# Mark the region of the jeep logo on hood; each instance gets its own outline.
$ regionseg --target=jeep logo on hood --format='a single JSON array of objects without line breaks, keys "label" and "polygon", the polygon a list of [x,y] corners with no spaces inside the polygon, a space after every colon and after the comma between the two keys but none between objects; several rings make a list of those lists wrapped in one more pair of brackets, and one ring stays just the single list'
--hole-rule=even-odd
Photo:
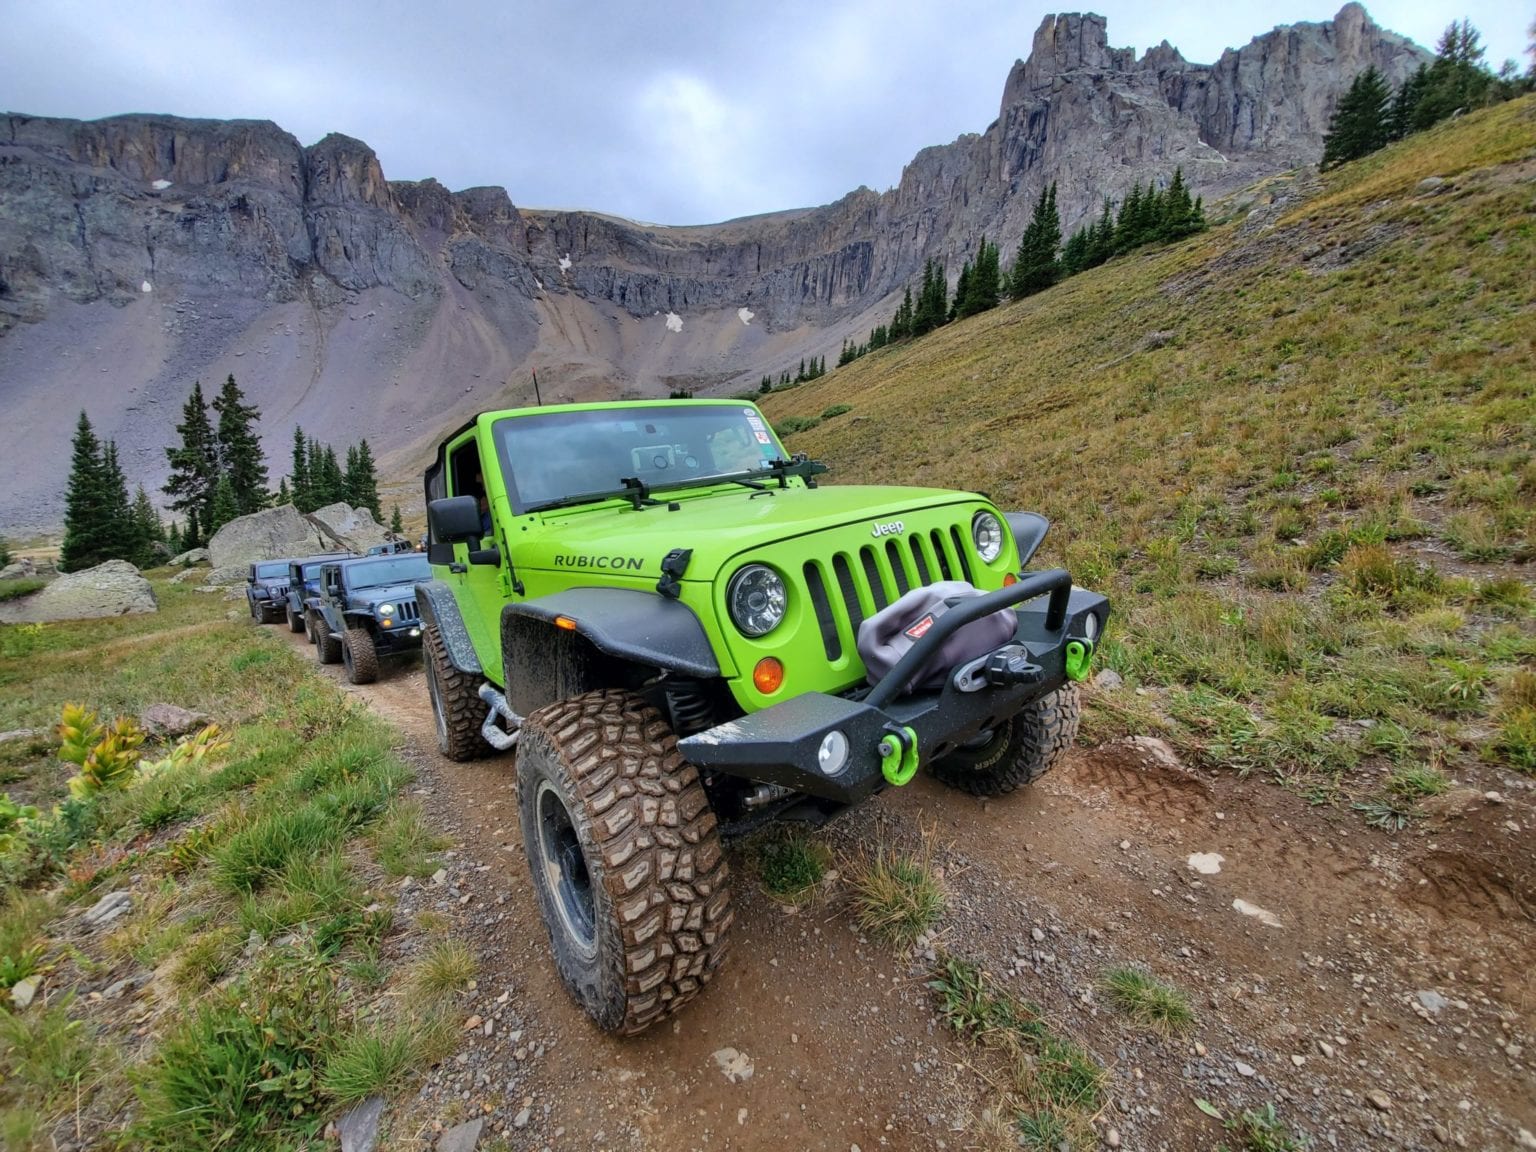
[{"label": "jeep logo on hood", "polygon": [[877,538],[904,533],[905,527],[903,521],[898,520],[884,523],[876,523],[872,530],[872,537]]}]

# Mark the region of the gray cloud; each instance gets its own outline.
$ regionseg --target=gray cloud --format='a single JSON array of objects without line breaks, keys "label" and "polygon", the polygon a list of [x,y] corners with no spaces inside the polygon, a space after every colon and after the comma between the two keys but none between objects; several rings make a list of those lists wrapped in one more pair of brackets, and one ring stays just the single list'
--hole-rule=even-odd
[{"label": "gray cloud", "polygon": [[[573,0],[469,1],[433,7],[388,0],[363,5],[292,0],[243,5],[55,1],[3,6],[8,33],[0,42],[0,105],[17,112],[90,118],[135,111],[274,120],[308,144],[336,130],[372,144],[391,179],[437,178],[452,188],[500,183],[520,206],[589,208],[660,223],[693,223],[829,202],[859,186],[889,187],[916,151],[990,124],[1010,65],[1026,54],[1044,10],[993,0],[944,5],[916,0],[787,1],[761,5],[697,0],[649,5]],[[1165,38],[1201,63],[1269,29],[1282,15],[1256,2],[1147,6],[1118,0],[1094,8],[1108,17],[1110,42],[1145,49]],[[1466,14],[1483,33],[1491,64],[1522,53],[1529,16],[1503,0],[1482,0],[1447,11],[1417,0],[1396,0],[1370,8],[1378,22],[1431,47],[1445,23]],[[1329,19],[1331,8],[1284,12],[1284,20]]]}]

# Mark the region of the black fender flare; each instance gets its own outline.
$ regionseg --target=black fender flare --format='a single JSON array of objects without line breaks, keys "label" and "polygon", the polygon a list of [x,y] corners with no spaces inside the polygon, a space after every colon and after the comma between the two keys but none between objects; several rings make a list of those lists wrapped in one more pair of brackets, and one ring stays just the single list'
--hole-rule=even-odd
[{"label": "black fender flare", "polygon": [[[529,620],[575,632],[602,654],[700,679],[719,678],[719,665],[702,623],[692,609],[678,601],[645,591],[602,587],[572,589],[508,605],[503,610],[502,633]],[[557,619],[571,624],[557,625]]]},{"label": "black fender flare", "polygon": [[1046,517],[1036,512],[1021,511],[1003,513],[1014,538],[1019,554],[1019,565],[1021,569],[1025,567],[1038,549],[1049,529],[1050,523]]},{"label": "black fender flare", "polygon": [[424,627],[435,627],[445,646],[449,659],[455,669],[471,676],[483,678],[484,673],[464,622],[451,587],[443,581],[433,580],[416,585],[417,603]]}]

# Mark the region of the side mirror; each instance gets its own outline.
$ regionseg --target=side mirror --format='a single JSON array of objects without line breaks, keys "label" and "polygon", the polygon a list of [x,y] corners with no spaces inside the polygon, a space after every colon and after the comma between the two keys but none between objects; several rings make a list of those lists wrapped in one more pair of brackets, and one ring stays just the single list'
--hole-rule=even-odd
[{"label": "side mirror", "polygon": [[442,542],[477,541],[483,536],[477,498],[470,496],[456,496],[431,501],[428,505],[428,517],[433,540]]}]

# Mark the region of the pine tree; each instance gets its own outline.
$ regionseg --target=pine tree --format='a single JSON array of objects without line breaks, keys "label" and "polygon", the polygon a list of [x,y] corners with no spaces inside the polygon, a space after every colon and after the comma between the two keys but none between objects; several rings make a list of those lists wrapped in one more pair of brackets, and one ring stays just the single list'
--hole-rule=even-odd
[{"label": "pine tree", "polygon": [[138,567],[148,567],[157,560],[156,553],[166,545],[165,531],[143,485],[139,483],[131,510],[136,555],[132,560]]},{"label": "pine tree", "polygon": [[392,510],[392,514],[389,526],[389,530],[392,535],[397,537],[405,535],[401,513],[398,504],[394,504]]},{"label": "pine tree", "polygon": [[1050,187],[1042,190],[1029,223],[1020,241],[1009,280],[1009,295],[1016,300],[1047,289],[1060,278],[1061,269],[1057,253],[1061,237],[1060,221],[1056,201],[1056,187],[1054,182]]},{"label": "pine tree", "polygon": [[126,560],[138,565],[139,543],[131,502],[128,495],[126,478],[121,468],[115,440],[108,440],[102,452],[102,472],[105,503],[105,544],[106,558]]},{"label": "pine tree", "polygon": [[1060,261],[1062,277],[1071,277],[1088,268],[1091,254],[1091,243],[1089,235],[1089,228],[1078,228],[1071,236],[1063,248]]},{"label": "pine tree", "polygon": [[273,506],[279,507],[293,503],[293,498],[288,485],[287,476],[280,479],[279,487],[273,498]]},{"label": "pine tree", "polygon": [[1387,114],[1387,132],[1389,140],[1400,140],[1416,130],[1418,106],[1428,85],[1429,77],[1428,65],[1421,63],[1416,70],[1398,89],[1393,98]]},{"label": "pine tree", "polygon": [[1496,79],[1483,63],[1485,52],[1480,43],[1480,34],[1467,19],[1449,25],[1437,44],[1436,58],[1430,66],[1413,112],[1412,131],[1423,130],[1461,110],[1471,110],[1488,102]]},{"label": "pine tree", "polygon": [[291,468],[291,501],[298,511],[306,513],[314,510],[315,506],[312,501],[312,484],[309,463],[308,444],[300,426],[296,425],[294,431]]},{"label": "pine tree", "polygon": [[183,545],[183,538],[177,521],[173,518],[166,532],[166,543],[169,554],[173,558],[187,550]]},{"label": "pine tree", "polygon": [[1104,196],[1100,219],[1093,226],[1091,238],[1088,267],[1095,267],[1105,263],[1115,255],[1115,226],[1112,202],[1109,196]]},{"label": "pine tree", "polygon": [[317,486],[316,498],[320,503],[316,506],[321,507],[345,501],[347,495],[344,475],[339,465],[333,448],[326,444],[321,452],[319,474],[320,480]]},{"label": "pine tree", "polygon": [[948,307],[948,288],[943,266],[930,258],[925,264],[923,283],[915,308],[911,330],[912,337],[919,337],[946,323]]},{"label": "pine tree", "polygon": [[187,526],[181,539],[182,551],[187,551],[203,546],[204,542],[200,534],[197,513],[194,509],[188,511]]},{"label": "pine tree", "polygon": [[1392,118],[1389,113],[1393,95],[1387,83],[1375,66],[1371,65],[1353,79],[1348,90],[1338,103],[1324,139],[1324,149],[1320,167],[1325,169],[1363,157],[1385,146],[1390,137]]},{"label": "pine tree", "polygon": [[101,445],[95,435],[86,413],[82,409],[73,441],[71,468],[66,490],[64,532],[60,563],[61,571],[70,572],[95,566],[108,558],[111,530]]},{"label": "pine tree", "polygon": [[968,263],[957,286],[955,307],[958,315],[964,317],[978,314],[996,306],[1002,290],[998,248],[984,237],[980,241],[974,263]]},{"label": "pine tree", "polygon": [[170,507],[176,511],[196,512],[204,526],[209,522],[214,492],[219,472],[217,446],[200,386],[198,382],[183,408],[182,422],[175,427],[181,438],[180,446],[165,449],[172,470],[162,491],[171,498]]},{"label": "pine tree", "polygon": [[1191,198],[1182,174],[1182,168],[1178,167],[1171,182],[1161,197],[1160,219],[1157,234],[1162,241],[1169,242],[1203,231],[1205,226],[1203,211],[1197,211],[1195,202]]},{"label": "pine tree", "polygon": [[240,515],[238,501],[231,478],[228,473],[221,473],[215,487],[215,493],[206,532],[210,538],[214,535],[226,524]]},{"label": "pine tree", "polygon": [[382,520],[382,512],[378,493],[375,463],[366,439],[362,439],[356,447],[347,449],[348,468],[345,476],[346,500],[355,508],[367,509],[376,521]]},{"label": "pine tree", "polygon": [[219,417],[217,431],[217,452],[221,473],[229,477],[239,515],[249,514],[266,506],[268,478],[266,463],[255,426],[259,420],[259,411],[255,405],[246,404],[233,375],[229,374],[219,394],[212,402],[212,407]]}]

